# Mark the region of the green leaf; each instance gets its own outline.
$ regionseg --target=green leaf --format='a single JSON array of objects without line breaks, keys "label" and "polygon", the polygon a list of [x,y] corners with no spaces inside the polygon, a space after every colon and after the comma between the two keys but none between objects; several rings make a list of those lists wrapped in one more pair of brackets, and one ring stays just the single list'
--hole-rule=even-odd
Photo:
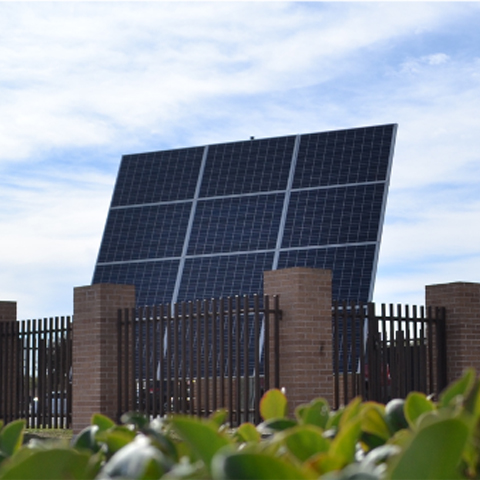
[{"label": "green leaf", "polygon": [[217,410],[210,415],[208,420],[211,425],[218,430],[219,429],[224,425],[227,419],[228,414],[227,410],[223,409],[219,409],[221,410]]},{"label": "green leaf", "polygon": [[469,428],[465,421],[458,418],[450,418],[427,425],[419,430],[397,459],[390,464],[388,478],[393,479],[455,479],[462,478],[458,470],[464,448],[469,437]]},{"label": "green leaf", "polygon": [[151,440],[153,445],[174,461],[177,462],[179,458],[177,449],[173,441],[164,434],[160,432],[153,430],[148,430],[146,433]]},{"label": "green leaf", "polygon": [[376,435],[363,431],[362,430],[360,437],[360,441],[362,444],[364,450],[366,451],[370,451],[385,444],[386,440]]},{"label": "green leaf", "polygon": [[214,455],[222,448],[228,445],[232,445],[232,442],[226,437],[216,430],[206,421],[193,417],[182,416],[178,415],[171,418],[170,422],[173,429],[192,450],[205,464],[209,471],[211,467],[211,461]]},{"label": "green leaf", "polygon": [[261,440],[261,435],[255,426],[251,422],[247,422],[242,424],[237,428],[236,433],[238,439],[242,442],[252,442],[257,443]]},{"label": "green leaf", "polygon": [[409,425],[412,427],[414,426],[417,419],[422,415],[429,412],[435,410],[435,406],[432,401],[427,398],[425,394],[418,392],[410,392],[407,397],[405,401],[404,409],[404,413]]},{"label": "green leaf", "polygon": [[382,476],[379,467],[373,466],[369,464],[365,466],[362,464],[355,463],[349,465],[340,472],[333,472],[321,477],[324,480],[379,480]]},{"label": "green leaf", "polygon": [[395,398],[388,402],[385,408],[385,420],[392,434],[398,431],[410,427],[406,418],[404,410],[405,400],[399,398]]},{"label": "green leaf", "polygon": [[283,418],[287,416],[288,408],[288,402],[286,396],[278,389],[271,389],[264,394],[260,402],[260,413],[263,419],[267,420],[275,418]]},{"label": "green leaf", "polygon": [[263,422],[257,427],[258,431],[262,433],[269,433],[283,431],[295,427],[298,423],[294,420],[286,418],[273,418],[273,419]]},{"label": "green leaf", "polygon": [[380,438],[385,441],[389,439],[391,435],[390,429],[389,428],[384,417],[378,408],[374,405],[368,405],[362,410],[361,417],[361,427],[362,431]]},{"label": "green leaf", "polygon": [[406,448],[410,443],[415,433],[412,430],[408,429],[404,429],[397,432],[388,440],[388,444],[395,445],[401,448],[402,450]]},{"label": "green leaf", "polygon": [[379,464],[392,457],[399,454],[401,450],[399,446],[387,444],[374,449],[365,456],[361,463],[365,465],[370,464],[375,465]]},{"label": "green leaf", "polygon": [[326,427],[326,429],[338,429],[339,424],[342,416],[344,412],[344,409],[338,409],[340,410],[330,412]]},{"label": "green leaf", "polygon": [[330,441],[322,436],[322,429],[319,428],[312,425],[303,425],[293,428],[287,432],[283,441],[285,445],[292,454],[302,462],[304,462],[309,458],[319,453],[326,452],[329,450],[330,445]]},{"label": "green leaf", "polygon": [[239,451],[228,455],[222,454],[215,455],[212,465],[212,472],[214,480],[246,480],[250,479],[255,480],[298,480],[315,478],[313,471],[301,468],[281,458],[268,455],[262,452],[243,452]]},{"label": "green leaf", "polygon": [[301,405],[297,407],[295,411],[295,415],[298,420],[300,424],[308,424],[317,426],[325,430],[329,418],[330,408],[328,403],[326,399],[321,398],[317,398],[312,401],[308,404]]},{"label": "green leaf", "polygon": [[89,450],[94,453],[98,452],[101,448],[96,439],[96,435],[99,429],[98,425],[90,425],[82,430],[72,441],[72,446],[77,449]]},{"label": "green leaf", "polygon": [[450,384],[440,395],[439,402],[442,407],[445,407],[451,404],[451,403],[458,395],[462,395],[464,398],[467,397],[474,384],[475,380],[475,371],[472,367],[465,370],[465,371],[462,377],[456,381]]},{"label": "green leaf", "polygon": [[136,435],[135,431],[131,430],[124,426],[117,426],[111,430],[102,431],[97,433],[95,437],[98,442],[104,443],[107,447],[107,452],[110,456],[133,441]]},{"label": "green leaf", "polygon": [[312,457],[308,460],[307,464],[322,476],[321,478],[324,478],[323,475],[329,472],[341,470],[344,465],[342,459],[333,455],[328,452],[322,452]]},{"label": "green leaf", "polygon": [[149,423],[149,419],[143,414],[138,412],[128,412],[123,414],[121,418],[121,422],[125,424],[133,424],[137,429],[142,430],[148,427]]},{"label": "green leaf", "polygon": [[132,479],[154,479],[159,478],[171,468],[172,464],[159,450],[152,446],[149,439],[144,435],[140,434],[130,443],[120,450],[115,453],[102,469],[98,478],[112,478],[116,477]]},{"label": "green leaf", "polygon": [[115,422],[109,418],[101,414],[96,413],[92,416],[92,420],[90,424],[98,426],[98,431],[101,432],[109,429],[116,426]]},{"label": "green leaf", "polygon": [[359,439],[361,431],[361,418],[357,417],[358,418],[352,419],[341,428],[333,440],[329,451],[329,455],[340,460],[343,466],[354,461],[356,448],[356,445]]},{"label": "green leaf", "polygon": [[354,419],[359,415],[362,408],[362,398],[359,396],[351,400],[345,408],[341,417],[339,421],[339,428],[341,429],[343,425],[347,424],[350,420]]},{"label": "green leaf", "polygon": [[25,424],[25,420],[17,420],[8,424],[4,427],[0,433],[0,450],[8,456],[12,455],[19,449],[22,444]]},{"label": "green leaf", "polygon": [[480,380],[477,379],[474,384],[465,400],[465,410],[470,413],[478,420],[480,417]]},{"label": "green leaf", "polygon": [[33,479],[40,480],[63,479],[71,479],[76,480],[92,478],[88,466],[90,454],[78,451],[58,448],[51,448],[53,449],[33,451],[27,456],[23,457],[21,462],[15,462],[15,457],[12,457],[12,463],[3,467],[0,477],[3,480],[14,480]]},{"label": "green leaf", "polygon": [[202,462],[188,463],[184,461],[179,462],[181,463],[176,463],[168,473],[162,477],[162,480],[203,480],[211,478]]},{"label": "green leaf", "polygon": [[158,418],[155,418],[150,422],[149,427],[144,433],[150,437],[152,441],[152,444],[156,445],[161,451],[176,462],[179,460],[178,451],[175,445],[172,440],[167,436],[166,431],[165,424],[166,420]]}]

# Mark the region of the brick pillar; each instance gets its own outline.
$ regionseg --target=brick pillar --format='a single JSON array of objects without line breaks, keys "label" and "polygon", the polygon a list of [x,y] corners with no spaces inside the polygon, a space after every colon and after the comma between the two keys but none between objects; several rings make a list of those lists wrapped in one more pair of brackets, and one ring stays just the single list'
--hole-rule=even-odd
[{"label": "brick pillar", "polygon": [[[264,293],[270,295],[279,295],[280,308],[282,312],[282,319],[280,323],[280,357],[279,362],[280,386],[285,388],[289,404],[289,414],[292,415],[296,406],[318,397],[324,397],[333,406],[332,343],[332,284],[331,271],[299,267],[281,270],[264,272]],[[273,360],[271,363],[271,374],[273,379],[274,371]],[[273,328],[269,329],[273,336]],[[273,346],[269,349],[273,353]]]},{"label": "brick pillar", "polygon": [[426,286],[426,305],[434,307],[445,307],[446,312],[446,347],[447,381],[451,382],[459,378],[467,367],[474,367],[480,374],[480,283],[456,282],[452,283]]},{"label": "brick pillar", "polygon": [[13,301],[0,301],[0,341],[0,363],[3,368],[0,374],[2,381],[0,385],[0,418],[7,422],[13,420],[17,417],[14,413],[18,407],[19,401],[18,380],[18,355],[19,351],[18,336],[16,332],[18,332],[17,313],[17,304]]},{"label": "brick pillar", "polygon": [[0,322],[4,322],[15,321],[17,320],[17,303],[13,301],[0,301]]},{"label": "brick pillar", "polygon": [[118,309],[135,307],[135,287],[130,285],[96,284],[88,286],[74,288],[73,354],[72,417],[73,430],[75,434],[90,424],[92,415],[96,413],[101,413],[115,420],[117,413],[117,332],[116,323],[118,316]]}]

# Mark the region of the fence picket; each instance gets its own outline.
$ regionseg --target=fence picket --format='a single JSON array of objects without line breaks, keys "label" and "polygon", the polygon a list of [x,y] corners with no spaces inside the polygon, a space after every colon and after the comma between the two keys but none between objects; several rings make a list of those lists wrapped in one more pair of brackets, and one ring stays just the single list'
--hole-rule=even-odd
[{"label": "fence picket", "polygon": [[0,418],[6,423],[20,418],[25,419],[27,428],[69,428],[71,421],[71,317],[55,317],[51,318],[5,322],[0,322]]},{"label": "fence picket", "polygon": [[[412,390],[422,391],[427,394],[439,392],[446,385],[444,309],[436,309],[435,315],[430,307],[425,318],[425,309],[421,308],[419,313],[416,307],[405,306],[403,314],[401,305],[394,306],[390,304],[388,312],[385,305],[381,305],[379,315],[376,314],[375,304],[369,302],[368,306],[334,302],[332,309],[334,392],[335,409],[341,404],[345,404],[358,394],[367,400],[373,400],[385,403],[391,398],[404,397]],[[339,389],[341,375],[343,379],[343,392]],[[368,333],[365,339],[364,324],[368,324]],[[352,375],[352,383],[347,381],[347,375]]]},{"label": "fence picket", "polygon": [[232,426],[244,421],[260,421],[259,409],[259,398],[262,392],[261,385],[270,385],[270,380],[264,377],[268,369],[270,347],[266,346],[261,357],[260,348],[260,337],[270,330],[269,322],[272,317],[278,330],[279,307],[277,298],[272,310],[266,296],[262,308],[259,297],[246,297],[216,299],[147,308],[131,312],[119,310],[118,359],[119,370],[118,415],[127,407],[143,411],[151,416],[162,415],[171,411],[206,416],[218,408],[226,408],[229,412],[229,420]]}]

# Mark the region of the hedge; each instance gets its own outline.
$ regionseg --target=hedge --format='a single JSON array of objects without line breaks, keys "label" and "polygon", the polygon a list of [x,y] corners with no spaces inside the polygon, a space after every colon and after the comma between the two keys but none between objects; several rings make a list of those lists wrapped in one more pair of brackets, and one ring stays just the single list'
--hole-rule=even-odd
[{"label": "hedge", "polygon": [[219,410],[208,418],[174,415],[149,420],[136,412],[124,414],[120,425],[102,415],[93,415],[91,424],[69,442],[31,440],[23,445],[24,422],[20,419],[0,428],[0,479],[284,479],[469,479],[480,478],[480,382],[471,368],[458,380],[447,387],[436,401],[419,392],[411,392],[406,399],[394,399],[385,405],[356,398],[343,408],[333,411],[325,399],[318,398],[296,408],[294,418],[287,417],[287,398],[278,390],[270,390],[262,397],[260,407],[263,422],[257,426],[247,422],[232,430],[226,423],[227,411]]}]

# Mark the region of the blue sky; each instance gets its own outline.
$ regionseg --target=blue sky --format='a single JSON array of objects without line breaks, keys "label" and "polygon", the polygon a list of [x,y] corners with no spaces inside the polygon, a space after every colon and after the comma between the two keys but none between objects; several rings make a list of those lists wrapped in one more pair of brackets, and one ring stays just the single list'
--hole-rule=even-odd
[{"label": "blue sky", "polygon": [[391,123],[399,126],[374,297],[377,302],[424,304],[424,285],[456,281],[480,282],[480,3],[470,2],[376,2],[370,3],[183,2],[84,2],[0,2],[0,300],[17,300],[19,319],[72,313],[73,287],[90,284],[121,154],[264,137]]}]

